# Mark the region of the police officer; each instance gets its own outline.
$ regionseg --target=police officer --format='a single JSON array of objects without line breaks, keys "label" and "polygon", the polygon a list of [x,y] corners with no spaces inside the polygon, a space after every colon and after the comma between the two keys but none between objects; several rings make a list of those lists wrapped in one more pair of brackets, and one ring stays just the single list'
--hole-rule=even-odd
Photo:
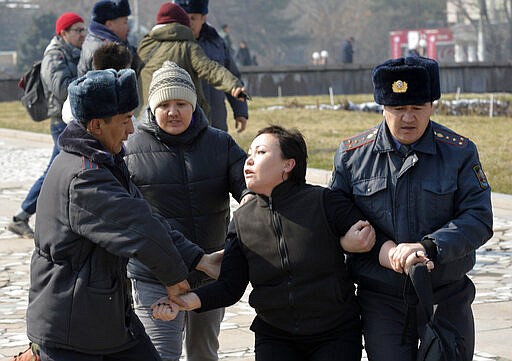
[{"label": "police officer", "polygon": [[481,166],[476,146],[472,141],[431,120],[434,101],[441,97],[438,62],[422,57],[409,57],[389,60],[373,69],[374,100],[383,106],[384,120],[377,126],[342,142],[335,156],[333,173],[330,187],[349,194],[371,223],[392,238],[381,245],[379,257],[350,256],[349,262],[353,276],[358,284],[358,295],[362,309],[363,329],[368,360],[388,361],[405,361],[416,360],[418,336],[426,322],[419,307],[408,314],[403,295],[407,272],[413,263],[424,262],[432,269],[431,275],[434,292],[434,302],[437,306],[436,316],[448,320],[459,330],[465,341],[465,360],[472,360],[474,348],[474,322],[471,307],[476,288],[466,274],[475,265],[475,250],[492,237],[491,190]]}]

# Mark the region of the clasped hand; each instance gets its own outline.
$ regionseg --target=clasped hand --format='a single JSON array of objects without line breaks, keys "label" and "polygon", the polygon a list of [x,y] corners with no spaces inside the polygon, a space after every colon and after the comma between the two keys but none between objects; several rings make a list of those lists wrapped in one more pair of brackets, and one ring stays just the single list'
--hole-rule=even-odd
[{"label": "clasped hand", "polygon": [[430,271],[434,269],[434,262],[427,257],[423,246],[419,243],[403,243],[396,245],[393,241],[388,240],[382,246],[379,258],[382,266],[393,269],[395,272],[408,274],[410,269],[414,264],[421,263],[425,264],[428,270]]},{"label": "clasped hand", "polygon": [[151,306],[152,310],[152,319],[159,319],[165,321],[170,321],[176,318],[180,310],[181,311],[190,311],[201,307],[201,303],[199,297],[195,293],[191,292],[187,292],[179,295],[175,295],[172,300],[168,297],[164,297],[159,299]]},{"label": "clasped hand", "polygon": [[369,252],[375,244],[376,238],[376,234],[374,229],[368,221],[364,221],[360,220],[350,227],[350,228],[343,237],[340,238],[340,244],[344,251],[351,253],[360,253]]}]

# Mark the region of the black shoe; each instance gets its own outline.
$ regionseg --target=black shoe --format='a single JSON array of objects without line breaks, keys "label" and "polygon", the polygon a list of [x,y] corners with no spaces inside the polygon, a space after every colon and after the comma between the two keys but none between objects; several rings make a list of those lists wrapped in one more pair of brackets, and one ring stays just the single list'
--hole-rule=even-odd
[{"label": "black shoe", "polygon": [[14,217],[12,221],[7,226],[7,230],[20,236],[30,238],[34,238],[34,233],[28,223],[28,220],[16,220]]}]

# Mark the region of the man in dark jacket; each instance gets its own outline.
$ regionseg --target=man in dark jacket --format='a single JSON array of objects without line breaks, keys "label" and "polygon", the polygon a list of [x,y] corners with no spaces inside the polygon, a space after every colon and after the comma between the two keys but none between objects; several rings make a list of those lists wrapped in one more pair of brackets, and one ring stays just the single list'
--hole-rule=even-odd
[{"label": "man in dark jacket", "polygon": [[8,230],[19,235],[32,238],[34,234],[29,224],[29,219],[36,211],[37,200],[47,171],[53,160],[59,152],[57,144],[57,139],[66,126],[62,119],[62,109],[67,96],[68,85],[77,77],[77,64],[80,57],[80,53],[85,36],[86,30],[82,17],[75,13],[64,13],[56,21],[55,30],[56,34],[45,50],[41,68],[41,77],[47,100],[50,119],[50,131],[54,144],[53,150],[46,170],[32,186],[18,211],[14,216],[12,221],[7,226]]},{"label": "man in dark jacket", "polygon": [[132,55],[132,62],[131,66],[137,73],[142,66],[136,53],[136,49],[128,43],[129,24],[128,17],[131,13],[130,6],[128,0],[102,0],[95,3],[92,12],[92,17],[87,36],[83,45],[82,52],[78,66],[78,76],[82,76],[88,71],[93,69],[92,63],[94,51],[106,42],[112,42],[125,45],[130,51]]},{"label": "man in dark jacket", "polygon": [[[209,0],[175,0],[174,2],[179,5],[188,13],[190,20],[190,26],[195,37],[207,56],[211,59],[216,61],[222,65],[238,78],[242,78],[240,72],[236,64],[231,55],[229,47],[221,37],[215,28],[207,23],[208,6]],[[227,110],[225,104],[226,97],[234,113],[235,127],[239,133],[244,131],[246,127],[248,116],[248,107],[247,103],[238,101],[234,97],[227,93],[220,91],[209,85],[207,81],[201,80],[202,89],[207,102],[210,106],[210,112],[208,118],[209,122],[213,127],[227,131]]]},{"label": "man in dark jacket", "polygon": [[186,279],[189,269],[196,268],[214,275],[211,261],[216,256],[204,255],[202,250],[172,229],[162,217],[153,212],[129,177],[128,171],[123,159],[123,141],[133,132],[132,115],[138,104],[136,77],[133,70],[125,69],[118,72],[111,70],[93,71],[71,83],[69,87],[69,97],[74,119],[67,127],[59,139],[60,153],[54,161],[44,182],[38,203],[34,252],[31,260],[29,302],[27,313],[27,333],[30,340],[40,345],[41,360],[97,360],[99,355],[109,359],[138,360],[161,360],[131,306],[126,287],[126,265],[129,257],[137,258],[147,266],[165,286],[171,300],[179,293],[189,288]]},{"label": "man in dark jacket", "polygon": [[358,286],[358,296],[362,309],[363,331],[369,361],[405,361],[416,360],[419,332],[427,322],[420,307],[408,310],[404,306],[403,291],[407,273],[413,264],[421,262],[433,269],[431,275],[437,319],[443,319],[453,324],[464,338],[465,350],[461,350],[462,360],[472,360],[474,347],[474,323],[471,307],[475,294],[475,287],[466,274],[475,264],[475,250],[486,242],[492,235],[491,190],[481,166],[476,146],[472,141],[431,120],[434,101],[440,98],[439,68],[436,61],[418,56],[389,60],[373,69],[374,97],[376,102],[383,105],[384,120],[376,127],[342,142],[335,156],[331,187],[350,195],[371,223],[393,239],[381,245],[379,261],[355,255],[349,255],[349,263]]}]

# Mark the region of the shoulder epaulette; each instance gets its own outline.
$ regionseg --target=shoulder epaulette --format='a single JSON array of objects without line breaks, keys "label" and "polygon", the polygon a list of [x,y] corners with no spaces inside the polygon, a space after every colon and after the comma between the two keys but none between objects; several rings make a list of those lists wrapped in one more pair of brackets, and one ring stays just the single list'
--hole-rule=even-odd
[{"label": "shoulder epaulette", "polygon": [[356,135],[350,138],[348,138],[342,141],[346,151],[355,149],[367,144],[372,143],[375,139],[378,130],[377,126],[366,131]]},{"label": "shoulder epaulette", "polygon": [[82,156],[82,168],[83,170],[90,169],[99,169],[99,165],[91,160],[87,158],[84,156]]},{"label": "shoulder epaulette", "polygon": [[468,138],[459,135],[455,133],[449,132],[445,130],[434,129],[434,131],[435,139],[438,141],[456,146],[462,147],[466,145],[468,141]]}]

